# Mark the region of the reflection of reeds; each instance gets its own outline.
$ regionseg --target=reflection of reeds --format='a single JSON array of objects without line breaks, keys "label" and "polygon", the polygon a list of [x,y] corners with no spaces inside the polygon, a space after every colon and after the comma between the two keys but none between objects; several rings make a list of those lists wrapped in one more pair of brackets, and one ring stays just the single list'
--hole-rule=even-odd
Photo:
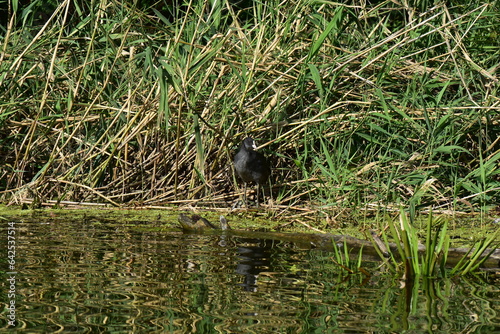
[{"label": "reflection of reeds", "polygon": [[168,17],[162,8],[141,8],[102,1],[91,4],[83,1],[60,2],[41,25],[34,26],[37,1],[31,11],[20,11],[7,22],[0,58],[0,189],[3,200],[78,201],[144,205],[203,201],[224,207],[239,196],[230,164],[237,144],[248,134],[257,139],[273,160],[272,190],[276,208],[317,207],[324,211],[395,209],[399,201],[412,201],[415,208],[434,206],[434,210],[476,210],[498,202],[498,162],[500,158],[496,70],[498,55],[498,10],[478,1],[459,7],[440,6],[416,9],[390,2],[378,7],[355,2],[352,6],[298,0],[255,2],[244,16],[228,2],[187,2]]}]

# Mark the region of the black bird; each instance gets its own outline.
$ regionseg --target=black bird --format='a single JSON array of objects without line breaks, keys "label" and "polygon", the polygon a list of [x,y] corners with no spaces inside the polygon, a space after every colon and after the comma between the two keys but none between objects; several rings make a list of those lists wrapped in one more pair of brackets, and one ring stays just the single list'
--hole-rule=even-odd
[{"label": "black bird", "polygon": [[261,153],[254,151],[257,147],[255,141],[248,136],[242,143],[239,150],[234,158],[234,165],[236,172],[244,182],[244,202],[246,206],[246,188],[248,182],[254,182],[257,186],[257,208],[259,205],[259,185],[263,184],[268,178],[271,172],[269,163],[265,157]]}]

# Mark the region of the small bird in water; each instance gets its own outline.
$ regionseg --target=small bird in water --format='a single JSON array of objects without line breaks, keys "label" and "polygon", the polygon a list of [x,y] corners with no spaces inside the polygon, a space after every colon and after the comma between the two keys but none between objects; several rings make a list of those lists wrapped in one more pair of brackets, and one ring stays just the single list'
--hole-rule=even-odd
[{"label": "small bird in water", "polygon": [[260,153],[254,150],[257,148],[255,141],[251,137],[247,137],[242,143],[239,150],[234,158],[234,165],[236,172],[244,182],[244,202],[246,207],[246,188],[248,182],[254,182],[257,186],[257,200],[256,198],[257,208],[259,205],[259,186],[267,180],[271,172],[271,169],[268,160]]}]

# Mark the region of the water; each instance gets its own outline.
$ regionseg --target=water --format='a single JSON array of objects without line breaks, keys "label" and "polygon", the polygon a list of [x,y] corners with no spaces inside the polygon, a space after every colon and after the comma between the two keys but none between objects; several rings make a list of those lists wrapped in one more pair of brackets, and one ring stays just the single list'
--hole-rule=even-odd
[{"label": "water", "polygon": [[[452,333],[463,332],[486,333],[500,332],[500,286],[498,277],[483,274],[478,277],[419,281],[412,288],[389,275],[375,263],[366,263],[364,268],[371,276],[359,273],[350,274],[333,262],[331,253],[299,249],[293,244],[268,240],[257,240],[218,234],[208,235],[186,234],[173,230],[151,231],[150,226],[115,224],[88,220],[79,222],[60,221],[17,223],[10,229],[15,229],[15,328],[9,327],[6,306],[10,304],[7,256],[2,256],[0,260],[3,311],[0,320],[0,328],[29,333],[75,332],[162,333],[358,333],[367,332]],[[2,222],[1,235],[2,253],[7,254],[8,222]]]}]

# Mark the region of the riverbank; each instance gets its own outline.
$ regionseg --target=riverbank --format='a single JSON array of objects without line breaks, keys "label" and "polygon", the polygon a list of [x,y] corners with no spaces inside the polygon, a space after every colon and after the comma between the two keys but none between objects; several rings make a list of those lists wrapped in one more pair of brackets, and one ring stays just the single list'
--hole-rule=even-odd
[{"label": "riverbank", "polygon": [[[248,231],[254,231],[292,233],[328,233],[338,235],[347,235],[358,239],[369,240],[368,234],[371,229],[381,233],[388,228],[388,219],[397,220],[397,215],[385,219],[373,218],[351,217],[350,221],[339,221],[333,224],[320,216],[313,219],[309,217],[276,217],[275,213],[262,210],[238,210],[185,207],[139,208],[113,208],[107,207],[81,208],[60,208],[24,209],[18,206],[2,206],[0,208],[0,216],[6,221],[11,220],[31,222],[35,222],[66,220],[77,221],[83,224],[97,223],[102,224],[126,224],[140,229],[163,230],[181,230],[177,220],[179,213],[184,212],[189,214],[196,213],[218,226],[219,215],[224,215],[233,229]],[[494,221],[494,217],[482,217],[478,215],[456,216],[434,215],[443,219],[448,219],[448,228],[446,232],[450,239],[450,248],[471,247],[475,241],[486,238],[500,229],[499,223]],[[426,215],[421,215],[416,222],[415,227],[420,230],[419,235],[423,241],[426,233],[425,228]]]}]

